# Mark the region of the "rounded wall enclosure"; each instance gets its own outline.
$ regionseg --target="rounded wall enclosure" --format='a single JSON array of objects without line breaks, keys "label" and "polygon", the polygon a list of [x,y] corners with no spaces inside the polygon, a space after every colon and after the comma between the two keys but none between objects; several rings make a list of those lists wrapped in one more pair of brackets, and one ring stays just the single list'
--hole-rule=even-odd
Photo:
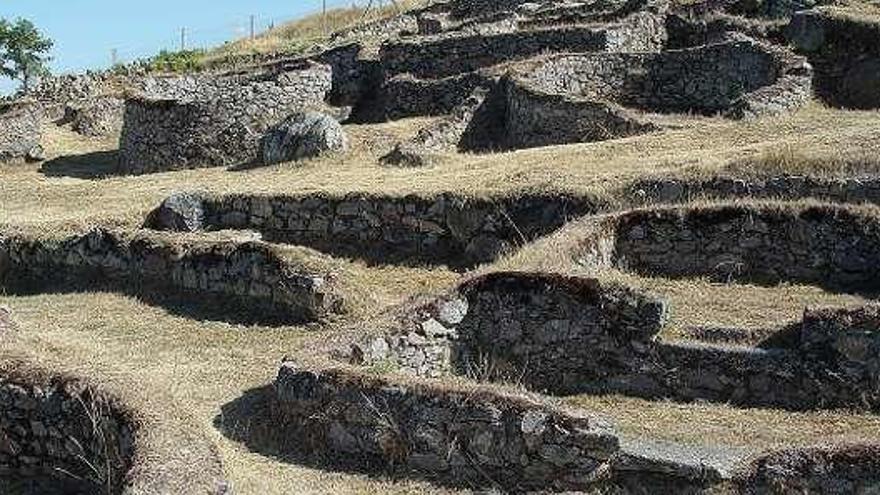
[{"label": "rounded wall enclosure", "polygon": [[645,112],[674,113],[723,114],[733,119],[785,112],[802,105],[810,96],[810,68],[804,59],[788,52],[745,37],[732,35],[731,39],[719,43],[693,48],[655,53],[644,52],[598,53],[550,56],[523,65],[508,76],[508,103],[507,122],[509,146],[514,148],[608,139],[646,132],[658,127]]},{"label": "rounded wall enclosure", "polygon": [[[410,318],[397,321],[385,335],[352,347],[353,363],[394,361],[403,369],[425,377],[451,373],[492,380],[512,381],[533,389],[557,394],[617,392],[641,397],[715,401],[747,406],[774,407],[796,410],[847,407],[880,411],[880,362],[874,357],[880,346],[880,307],[870,305],[858,310],[810,311],[782,337],[759,347],[729,347],[669,342],[657,338],[665,324],[666,302],[635,288],[588,278],[524,272],[499,272],[472,279],[448,295],[413,309]],[[876,289],[878,270],[873,262],[880,254],[880,216],[869,208],[780,204],[731,205],[650,209],[586,218],[563,229],[559,245],[575,246],[570,252],[556,254],[571,257],[591,270],[617,266],[648,275],[689,276],[721,275],[725,280],[740,279],[762,283],[797,281],[845,291],[871,292]]]},{"label": "rounded wall enclosure", "polygon": [[126,102],[122,134],[120,140],[120,168],[122,172],[136,174],[213,166],[228,166],[248,164],[258,160],[261,139],[264,133],[294,112],[321,106],[332,87],[331,67],[319,64],[305,64],[293,67],[284,67],[285,72],[241,75],[172,78],[150,80],[144,93]]},{"label": "rounded wall enclosure", "polygon": [[74,381],[59,379],[36,379],[32,377],[1,377],[0,382],[0,492],[51,493],[122,493],[124,480],[132,463],[133,445],[133,427],[124,413],[117,408],[115,403],[94,389]]}]

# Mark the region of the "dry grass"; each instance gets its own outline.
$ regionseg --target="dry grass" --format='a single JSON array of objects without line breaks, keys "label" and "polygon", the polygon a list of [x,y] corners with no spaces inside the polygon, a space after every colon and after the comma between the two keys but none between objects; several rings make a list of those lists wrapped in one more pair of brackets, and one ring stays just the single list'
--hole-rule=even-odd
[{"label": "dry grass", "polygon": [[[236,172],[220,168],[171,172],[134,177],[108,175],[107,156],[92,155],[45,166],[52,175],[41,173],[38,165],[0,166],[3,186],[0,190],[0,223],[57,228],[67,225],[79,227],[94,223],[137,225],[145,213],[173,191],[197,188],[214,192],[291,193],[332,193],[365,192],[394,195],[431,195],[449,191],[477,197],[495,196],[527,191],[557,191],[600,196],[614,193],[621,185],[647,175],[690,175],[717,172],[730,163],[793,146],[805,155],[840,157],[880,152],[880,115],[876,112],[853,112],[827,109],[816,105],[789,116],[746,122],[701,119],[697,125],[635,137],[604,142],[551,147],[488,155],[452,154],[432,168],[409,169],[381,167],[376,158],[390,150],[395,140],[413,135],[428,119],[414,119],[378,125],[346,126],[354,146],[347,155],[313,160],[303,164],[285,164]],[[46,140],[51,153],[63,149],[82,154],[105,150],[113,145],[108,141],[77,140],[64,131],[52,131]],[[90,173],[87,163],[90,158],[96,161]]]},{"label": "dry grass", "polygon": [[[440,493],[428,484],[390,482],[321,471],[291,464],[253,452],[223,436],[212,426],[221,406],[241,396],[246,390],[262,386],[271,381],[280,359],[289,354],[305,362],[318,360],[334,333],[332,329],[313,331],[298,327],[269,328],[240,326],[219,322],[199,321],[172,315],[160,308],[149,306],[133,298],[108,293],[78,293],[74,294],[30,296],[1,296],[0,303],[12,307],[20,327],[15,340],[3,340],[3,356],[25,355],[49,368],[61,367],[108,384],[114,390],[119,390],[125,401],[152,415],[168,427],[150,438],[151,446],[161,452],[173,452],[181,447],[179,439],[192,434],[205,434],[217,443],[226,472],[237,493],[373,493]],[[182,406],[179,410],[168,403]]]},{"label": "dry grass", "polygon": [[[630,181],[649,175],[689,176],[719,172],[750,173],[767,169],[797,169],[817,156],[849,163],[854,155],[880,152],[880,113],[835,111],[814,105],[790,116],[735,123],[720,119],[683,119],[678,129],[620,140],[486,155],[452,154],[430,169],[382,168],[376,161],[400,139],[411,136],[430,119],[414,119],[378,125],[346,126],[353,148],[344,156],[235,172],[220,168],[173,172],[134,177],[113,174],[113,140],[85,140],[63,129],[48,128],[46,146],[51,156],[74,155],[41,165],[0,165],[0,225],[56,233],[96,224],[137,227],[147,212],[173,191],[199,189],[220,193],[234,192],[302,194],[363,192],[389,195],[455,193],[477,197],[517,194],[524,191],[554,191],[593,196],[611,195]],[[222,406],[271,381],[281,358],[287,356],[306,362],[323,362],[327,350],[349,342],[352,326],[334,321],[320,328],[247,326],[181,316],[131,297],[107,293],[1,295],[0,304],[13,307],[17,338],[0,341],[3,356],[25,355],[50,367],[60,365],[107,383],[126,394],[124,398],[170,427],[151,441],[173,450],[178,439],[172,432],[208,435],[217,445],[228,477],[237,493],[438,493],[443,491],[424,483],[398,482],[319,470],[253,451],[221,434],[213,425]],[[728,442],[755,448],[811,439],[878,438],[876,420],[844,413],[799,414],[709,406],[685,406],[632,399],[578,397],[568,403],[609,414],[625,433],[686,441]],[[704,323],[758,327],[795,319],[805,304],[847,304],[857,299],[799,286],[764,288],[632,277],[631,281],[670,298],[673,330]],[[455,283],[459,276],[442,268],[369,267],[359,262],[341,260],[357,286],[367,290],[376,302],[362,308],[358,317],[387,308],[412,294],[435,291]],[[571,272],[569,259],[545,260],[550,265]],[[528,261],[527,257],[514,257],[493,267]],[[729,163],[750,161],[748,169],[735,169]],[[845,173],[851,169],[837,166],[826,173]],[[543,244],[544,256],[555,251],[552,245]]]},{"label": "dry grass", "polygon": [[807,307],[839,307],[864,305],[869,301],[859,296],[829,292],[815,286],[786,283],[771,287],[737,283],[722,283],[701,279],[673,279],[658,277],[643,277],[614,270],[609,270],[596,275],[601,279],[620,282],[632,287],[638,287],[661,297],[668,302],[669,318],[662,335],[666,338],[676,339],[690,334],[690,330],[702,327],[717,327],[742,329],[752,334],[755,341],[767,336],[786,325],[800,321]]},{"label": "dry grass", "polygon": [[611,417],[621,433],[632,438],[645,437],[693,445],[737,447],[755,451],[792,446],[805,446],[826,443],[862,442],[868,439],[880,438],[880,417],[841,411],[825,411],[800,413],[768,409],[750,409],[706,403],[685,404],[666,401],[655,401],[619,396],[583,396],[565,398],[565,403]]},{"label": "dry grass", "polygon": [[371,8],[341,8],[329,9],[325,16],[318,12],[277,26],[251,39],[246,38],[226,43],[205,53],[200,63],[208,67],[221,65],[235,59],[251,55],[270,54],[282,56],[293,56],[301,54],[315,47],[329,43],[333,33],[345,31],[367,23],[383,20],[428,3],[423,0],[398,0],[396,5],[375,6]]}]

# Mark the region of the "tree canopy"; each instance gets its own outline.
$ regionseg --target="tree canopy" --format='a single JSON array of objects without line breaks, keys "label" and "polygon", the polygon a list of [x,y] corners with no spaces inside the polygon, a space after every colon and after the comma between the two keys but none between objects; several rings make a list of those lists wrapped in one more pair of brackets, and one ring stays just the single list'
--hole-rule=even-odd
[{"label": "tree canopy", "polygon": [[51,59],[47,53],[53,46],[53,41],[43,36],[31,21],[24,19],[18,19],[13,22],[0,18],[0,75],[15,79],[21,80],[27,90],[33,78],[48,74],[47,62]]}]

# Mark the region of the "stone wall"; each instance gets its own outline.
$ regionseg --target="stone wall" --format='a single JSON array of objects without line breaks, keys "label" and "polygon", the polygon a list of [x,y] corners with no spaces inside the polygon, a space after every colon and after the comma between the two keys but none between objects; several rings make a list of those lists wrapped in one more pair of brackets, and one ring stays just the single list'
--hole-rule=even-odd
[{"label": "stone wall", "polygon": [[[423,263],[447,263],[457,267],[491,261],[514,246],[547,234],[571,219],[594,210],[588,199],[554,195],[537,195],[497,199],[471,199],[451,194],[445,194],[432,198],[412,196],[400,197],[379,197],[360,194],[345,196],[276,196],[232,195],[206,198],[196,207],[204,212],[200,220],[187,225],[186,229],[255,229],[269,239],[306,246],[340,255],[357,257],[381,263],[407,261]],[[158,219],[147,224],[151,228],[178,230],[182,227]]]},{"label": "stone wall", "polygon": [[329,66],[314,64],[289,68],[284,72],[235,75],[163,78],[147,81],[144,94],[126,101],[125,120],[120,141],[120,168],[122,172],[136,174],[198,167],[243,165],[254,162],[259,157],[259,143],[264,132],[294,112],[322,105],[332,86],[332,72]]},{"label": "stone wall", "polygon": [[7,287],[22,286],[42,287],[72,283],[78,286],[117,282],[129,288],[150,284],[202,295],[219,297],[230,303],[247,305],[251,310],[255,307],[290,321],[313,320],[342,310],[342,296],[329,271],[321,271],[314,268],[316,260],[303,260],[261,242],[247,242],[192,240],[176,241],[167,235],[145,234],[132,235],[122,232],[94,229],[88,233],[57,240],[0,235],[0,279]]},{"label": "stone wall", "polygon": [[381,158],[382,163],[401,166],[425,166],[431,164],[435,155],[455,151],[472,151],[492,149],[501,138],[502,131],[497,114],[503,112],[504,99],[496,87],[479,87],[448,115],[421,129],[415,137],[397,144],[391,152]]},{"label": "stone wall", "polygon": [[112,402],[95,390],[74,381],[13,379],[4,376],[0,381],[0,489],[4,485],[3,478],[10,481],[15,492],[15,483],[33,483],[41,493],[120,493],[132,461],[133,447],[133,429],[128,419]]},{"label": "stone wall", "polygon": [[512,82],[507,80],[504,85],[506,92],[506,111],[503,115],[505,136],[498,146],[511,149],[518,149],[572,143],[598,141],[636,135],[656,130],[660,128],[638,113],[607,101],[592,101],[581,98],[572,98],[557,94],[551,94]]},{"label": "stone wall", "polygon": [[405,475],[419,475],[447,485],[499,489],[506,492],[584,490],[606,490],[610,493],[630,493],[616,485],[621,478],[651,480],[651,486],[669,493],[693,492],[718,481],[720,473],[708,465],[664,460],[643,456],[633,463],[634,456],[622,448],[615,432],[601,420],[573,413],[523,397],[491,390],[368,377],[343,369],[316,370],[300,369],[289,362],[283,364],[275,382],[275,391],[280,413],[276,430],[309,456],[353,468],[390,469]]},{"label": "stone wall", "polygon": [[772,453],[753,461],[745,473],[740,475],[735,486],[743,493],[753,494],[766,493],[780,494],[789,493],[841,494],[850,493],[868,494],[880,490],[880,447],[875,444],[864,444],[829,448],[814,447],[786,450]]},{"label": "stone wall", "polygon": [[37,101],[42,107],[49,120],[60,120],[65,118],[69,107],[80,107],[94,100],[112,96],[119,98],[127,90],[140,88],[147,74],[137,70],[131,70],[127,72],[117,72],[109,71],[51,76],[43,78],[24,95]]},{"label": "stone wall", "polygon": [[788,38],[798,50],[808,55],[810,62],[815,66],[815,85],[817,94],[833,105],[851,108],[865,109],[880,108],[880,45],[876,42],[880,34],[880,22],[858,17],[858,13],[848,15],[829,7],[800,12],[794,15],[787,29]]},{"label": "stone wall", "polygon": [[[524,273],[494,273],[465,284],[449,295],[402,310],[403,315],[372,325],[377,333],[353,345],[350,359],[359,365],[390,361],[405,370],[425,377],[454,373],[485,379],[513,381],[533,389],[558,394],[583,392],[628,394],[642,397],[715,401],[750,406],[802,409],[848,407],[880,411],[877,351],[880,332],[879,310],[873,306],[850,311],[809,311],[790,337],[768,341],[764,348],[722,347],[698,344],[665,343],[654,338],[662,328],[664,303],[650,295],[588,279]],[[574,256],[589,270],[616,265],[663,276],[701,276],[722,270],[725,280],[740,278],[750,282],[775,283],[788,280],[830,286],[840,290],[870,290],[876,287],[875,250],[880,248],[877,217],[858,208],[805,206],[795,207],[750,205],[646,210],[589,218],[559,234],[577,245],[575,252],[550,256]],[[729,271],[730,258],[736,258],[741,271]]]},{"label": "stone wall", "polygon": [[521,31],[488,35],[464,35],[453,32],[385,43],[380,52],[383,67],[388,77],[407,72],[419,78],[441,78],[472,71],[506,62],[526,59],[545,52],[644,51],[655,51],[661,49],[665,40],[664,16],[655,13],[643,12],[631,15],[618,23],[596,27],[566,26],[528,31]]},{"label": "stone wall", "polygon": [[40,145],[42,134],[42,113],[37,104],[26,102],[12,103],[4,106],[0,104],[0,162],[36,158],[43,153]]},{"label": "stone wall", "polygon": [[408,117],[430,115],[446,115],[464,102],[473,91],[480,87],[492,87],[497,77],[481,72],[470,72],[468,73],[437,79],[420,79],[408,74],[400,74],[389,78],[382,84],[379,101],[382,107],[374,113],[391,120]]},{"label": "stone wall", "polygon": [[68,106],[67,111],[67,118],[71,121],[73,130],[87,136],[103,136],[112,135],[119,132],[123,126],[124,106],[124,100],[114,96],[100,96]]},{"label": "stone wall", "polygon": [[516,80],[521,84],[553,94],[582,97],[592,101],[613,101],[625,106],[649,111],[715,114],[728,112],[741,100],[750,98],[752,93],[775,85],[789,77],[800,77],[806,93],[791,94],[788,87],[775,88],[782,98],[787,96],[792,100],[788,107],[795,107],[803,103],[809,95],[809,67],[804,60],[784,51],[742,36],[735,36],[729,41],[690,49],[674,50],[658,53],[632,53],[590,54],[551,57],[525,66]]},{"label": "stone wall", "polygon": [[740,280],[771,284],[787,281],[820,285],[834,290],[870,292],[878,287],[878,268],[873,262],[880,254],[880,224],[874,216],[856,209],[836,206],[812,206],[792,208],[769,206],[756,207],[731,205],[727,206],[689,209],[677,208],[638,211],[621,216],[616,229],[615,256],[618,264],[641,273],[675,277],[710,276],[725,280]]}]

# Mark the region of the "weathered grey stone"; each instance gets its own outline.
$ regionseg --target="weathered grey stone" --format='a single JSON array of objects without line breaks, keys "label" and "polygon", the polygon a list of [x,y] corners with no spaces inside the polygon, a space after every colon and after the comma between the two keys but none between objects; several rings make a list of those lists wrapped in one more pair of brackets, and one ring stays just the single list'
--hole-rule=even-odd
[{"label": "weathered grey stone", "polygon": [[161,205],[150,214],[147,221],[147,227],[162,230],[193,232],[203,230],[205,226],[204,198],[202,194],[198,193],[179,192],[173,194],[164,200]]},{"label": "weathered grey stone", "polygon": [[40,143],[42,135],[42,111],[38,105],[31,101],[20,101],[13,103],[0,105],[0,161],[21,160],[40,160],[44,158]]},{"label": "weathered grey stone", "polygon": [[335,120],[324,114],[317,112],[304,112],[293,114],[277,126],[270,130],[262,141],[262,163],[271,164],[317,157],[333,152],[343,152],[348,148],[347,139],[341,125]]}]

